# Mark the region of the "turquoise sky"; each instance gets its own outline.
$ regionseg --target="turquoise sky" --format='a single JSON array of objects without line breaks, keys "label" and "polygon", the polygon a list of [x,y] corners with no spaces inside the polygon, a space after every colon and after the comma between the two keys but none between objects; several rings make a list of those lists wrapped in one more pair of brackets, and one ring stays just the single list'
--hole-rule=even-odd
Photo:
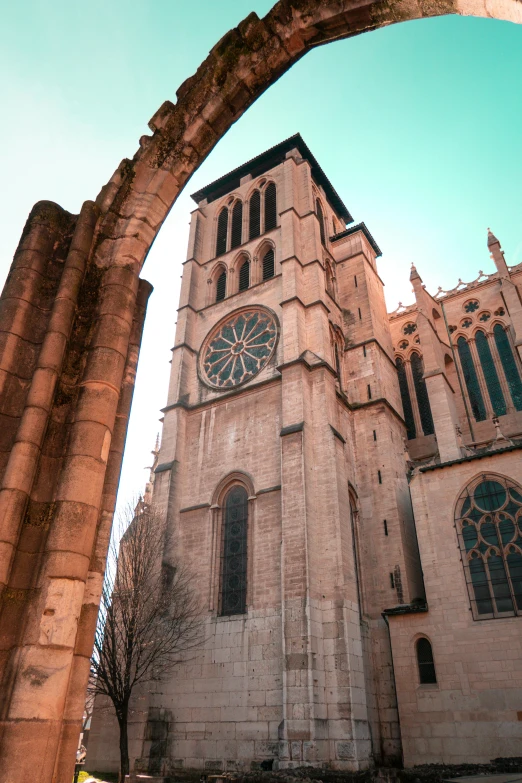
[{"label": "turquoise sky", "polygon": [[[313,50],[266,93],[228,133],[194,177],[169,216],[142,274],[156,286],[150,305],[123,476],[122,496],[140,491],[146,476],[147,453],[154,441],[160,409],[165,403],[181,265],[185,256],[191,192],[297,131],[301,133],[356,219],[365,221],[383,250],[380,266],[390,309],[413,300],[407,274],[414,260],[429,290],[454,287],[459,277],[467,281],[492,268],[486,246],[486,232],[489,225],[501,240],[509,265],[522,262],[522,26],[485,19],[445,17],[406,23]],[[0,33],[1,101],[0,148],[2,152],[0,275],[2,283],[28,212],[35,201],[48,198],[77,213],[84,198],[94,198],[123,157],[132,157],[153,113],[197,67],[215,42],[252,10],[263,16],[272,4],[258,0],[90,0],[89,4],[71,0],[20,0],[3,8]]]}]

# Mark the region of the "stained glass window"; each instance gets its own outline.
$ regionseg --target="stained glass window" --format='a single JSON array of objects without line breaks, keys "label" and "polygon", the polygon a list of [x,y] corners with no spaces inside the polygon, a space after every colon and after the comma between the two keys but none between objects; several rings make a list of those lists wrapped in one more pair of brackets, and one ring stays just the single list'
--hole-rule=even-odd
[{"label": "stained glass window", "polygon": [[243,486],[234,486],[225,497],[223,517],[223,536],[221,582],[221,615],[245,614],[246,610],[247,564],[248,496]]},{"label": "stained glass window", "polygon": [[233,208],[232,213],[231,238],[231,248],[239,247],[242,243],[242,227],[243,209],[243,205],[241,201],[236,201]]},{"label": "stained glass window", "polygon": [[469,595],[475,619],[518,614],[522,614],[522,490],[510,480],[495,476],[483,476],[478,484],[470,485],[462,494],[457,505],[456,520]]},{"label": "stained glass window", "polygon": [[493,331],[496,345],[506,378],[513,403],[517,411],[522,410],[522,383],[518,367],[507,335],[504,329],[500,324],[496,324]]},{"label": "stained glass window", "polygon": [[464,306],[464,308],[465,312],[469,313],[473,313],[475,311],[479,308],[479,302],[475,300],[474,300],[467,302]]},{"label": "stained glass window", "polygon": [[416,330],[418,326],[414,323],[409,323],[403,328],[403,332],[405,335],[409,335],[413,334]]},{"label": "stained glass window", "polygon": [[437,681],[432,649],[431,643],[425,638],[419,638],[416,644],[416,650],[419,675],[420,684],[435,684]]},{"label": "stained glass window", "polygon": [[478,331],[475,336],[478,355],[480,360],[493,410],[496,416],[505,415],[507,410],[506,405],[495,365],[487,337],[482,331]]},{"label": "stained glass window", "polygon": [[223,255],[227,250],[228,217],[228,207],[223,207],[219,214],[217,226],[216,247],[216,256]]},{"label": "stained glass window", "polygon": [[252,378],[264,368],[271,357],[275,347],[277,338],[277,327],[274,317],[262,308],[250,308],[238,311],[228,316],[210,333],[201,352],[201,371],[204,378],[210,385],[220,388],[230,388],[246,382]]},{"label": "stained glass window", "polygon": [[416,437],[416,431],[412,405],[409,391],[405,366],[403,360],[398,356],[396,360],[396,365],[398,373],[399,386],[404,413],[405,420],[407,431],[407,438],[412,439]]},{"label": "stained glass window", "polygon": [[242,291],[248,289],[250,284],[250,263],[248,259],[242,263],[239,272],[239,291]]},{"label": "stained glass window", "polygon": [[224,299],[226,295],[226,290],[227,274],[224,269],[219,275],[216,282],[216,302]]},{"label": "stained glass window", "polygon": [[468,343],[464,337],[460,337],[457,342],[457,346],[461,365],[468,393],[473,414],[477,422],[486,419],[486,411],[475,368],[470,348]]},{"label": "stained glass window", "polygon": [[416,394],[420,417],[424,435],[429,435],[434,434],[434,426],[429,398],[426,385],[424,378],[424,369],[422,359],[420,355],[416,353],[412,353],[411,360],[412,375]]},{"label": "stained glass window", "polygon": [[271,247],[266,253],[263,258],[262,265],[263,263],[263,280],[269,279],[274,276],[275,272],[275,262],[274,251]]},{"label": "stained glass window", "polygon": [[250,240],[260,236],[261,230],[260,222],[261,220],[261,198],[259,190],[255,190],[251,196],[249,204],[249,238]]},{"label": "stained glass window", "polygon": [[319,223],[320,231],[321,242],[324,246],[326,244],[325,237],[324,216],[321,204],[319,200],[320,199],[316,199],[316,212]]},{"label": "stained glass window", "polygon": [[277,196],[275,184],[273,182],[268,184],[264,192],[264,200],[265,222],[264,228],[265,232],[269,231],[277,226]]}]

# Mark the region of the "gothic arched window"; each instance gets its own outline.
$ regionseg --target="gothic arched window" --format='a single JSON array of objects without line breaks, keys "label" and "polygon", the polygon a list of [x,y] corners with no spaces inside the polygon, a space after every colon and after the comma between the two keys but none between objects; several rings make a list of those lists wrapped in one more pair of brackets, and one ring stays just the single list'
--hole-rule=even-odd
[{"label": "gothic arched window", "polygon": [[334,299],[334,281],[332,269],[330,263],[327,261],[325,264],[326,286],[327,293]]},{"label": "gothic arched window", "polygon": [[227,274],[225,269],[223,269],[217,278],[216,283],[216,296],[215,301],[217,302],[225,299],[226,293]]},{"label": "gothic arched window", "polygon": [[277,225],[277,196],[275,183],[271,182],[267,186],[264,192],[264,216],[265,220],[264,231],[266,232],[276,227]]},{"label": "gothic arched window", "polygon": [[319,221],[321,243],[326,246],[325,235],[324,216],[322,206],[320,200],[316,198],[316,214]]},{"label": "gothic arched window", "polygon": [[468,343],[465,338],[462,336],[458,338],[457,345],[459,356],[472,410],[474,416],[477,421],[482,421],[486,419],[486,411],[475,368],[470,348]]},{"label": "gothic arched window", "polygon": [[237,485],[231,488],[225,497],[223,513],[223,524],[221,578],[221,602],[220,615],[244,614],[246,610],[247,565],[248,496],[244,487]]},{"label": "gothic arched window", "polygon": [[411,358],[411,362],[412,374],[422,427],[424,435],[429,435],[434,434],[434,426],[429,398],[426,385],[424,378],[424,371],[423,362],[421,356],[416,353],[412,353]]},{"label": "gothic arched window", "polygon": [[239,247],[242,243],[242,231],[243,209],[243,205],[241,201],[236,201],[233,208],[232,213],[231,238],[231,248]]},{"label": "gothic arched window", "polygon": [[239,291],[242,291],[248,289],[250,285],[250,262],[247,258],[242,264],[239,271]]},{"label": "gothic arched window", "polygon": [[251,240],[261,235],[261,198],[259,190],[255,190],[251,196],[249,204],[249,239]]},{"label": "gothic arched window", "polygon": [[480,330],[476,333],[475,337],[477,350],[493,410],[496,416],[505,415],[507,411],[506,404],[491,351],[488,340],[484,332]]},{"label": "gothic arched window", "polygon": [[271,247],[265,254],[262,261],[263,271],[263,280],[266,280],[274,276],[275,272],[275,262],[274,251]]},{"label": "gothic arched window", "polygon": [[413,411],[408,384],[405,365],[401,357],[396,357],[396,365],[398,373],[399,386],[407,431],[407,439],[414,439],[416,436],[416,430]]},{"label": "gothic arched window", "polygon": [[517,411],[522,410],[522,383],[519,370],[506,332],[500,324],[496,324],[493,330],[497,350],[502,364],[513,403]]},{"label": "gothic arched window", "polygon": [[420,637],[416,643],[416,653],[419,675],[419,680],[421,684],[436,684],[437,682],[436,674],[431,643],[426,637]]},{"label": "gothic arched window", "polygon": [[218,216],[216,242],[216,256],[223,255],[227,250],[228,217],[228,207],[223,207]]},{"label": "gothic arched window", "polygon": [[497,476],[482,475],[464,490],[457,503],[455,519],[473,614],[477,619],[518,614],[522,614],[522,489],[509,479]]}]

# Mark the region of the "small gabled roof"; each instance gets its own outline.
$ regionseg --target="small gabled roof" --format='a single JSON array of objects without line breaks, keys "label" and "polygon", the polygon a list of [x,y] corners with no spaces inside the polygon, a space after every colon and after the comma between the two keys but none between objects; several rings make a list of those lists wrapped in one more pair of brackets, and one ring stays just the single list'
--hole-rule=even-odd
[{"label": "small gabled roof", "polygon": [[313,178],[323,189],[329,202],[337,215],[347,223],[353,223],[353,218],[319,164],[302,138],[300,134],[295,134],[199,190],[190,197],[198,204],[205,199],[210,203],[239,187],[241,179],[249,174],[254,178],[260,176],[284,161],[288,152],[293,149],[297,149],[302,157],[310,163]]},{"label": "small gabled roof", "polygon": [[376,254],[376,257],[382,257],[382,252],[364,222],[361,223],[354,225],[330,238],[330,242],[334,242],[340,239],[353,234],[358,231],[362,231]]}]

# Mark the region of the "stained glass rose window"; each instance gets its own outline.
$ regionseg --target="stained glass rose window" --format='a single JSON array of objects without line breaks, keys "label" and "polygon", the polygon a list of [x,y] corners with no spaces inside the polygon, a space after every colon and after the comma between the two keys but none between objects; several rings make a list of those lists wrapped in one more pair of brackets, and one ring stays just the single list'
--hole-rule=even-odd
[{"label": "stained glass rose window", "polygon": [[210,334],[205,343],[201,355],[201,368],[203,377],[210,385],[220,388],[228,388],[240,385],[251,379],[265,367],[272,355],[277,341],[277,326],[274,316],[263,308],[248,308],[234,313],[225,318]]}]

